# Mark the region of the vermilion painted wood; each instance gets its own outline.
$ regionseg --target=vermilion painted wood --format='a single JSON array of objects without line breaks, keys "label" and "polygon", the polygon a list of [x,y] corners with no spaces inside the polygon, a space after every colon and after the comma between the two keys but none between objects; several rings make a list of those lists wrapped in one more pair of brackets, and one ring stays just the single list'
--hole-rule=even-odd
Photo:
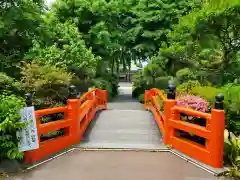
[{"label": "vermilion painted wood", "polygon": [[146,109],[150,110],[153,114],[155,118],[155,122],[156,121],[158,126],[161,131],[161,132],[164,136],[165,133],[164,122],[161,115],[160,117],[159,114],[157,110],[152,106],[145,106]]},{"label": "vermilion painted wood", "polygon": [[[164,122],[165,117],[163,113],[160,111],[161,109],[160,105],[157,99],[158,97],[164,101],[165,100],[166,100],[165,96],[164,96],[163,92],[157,89],[153,89],[150,91],[146,91],[144,96],[145,100],[145,107],[145,108],[149,110],[153,113],[158,126],[160,129],[163,135],[165,134]],[[150,100],[150,103],[146,103],[149,101],[146,101],[146,100]]]},{"label": "vermilion painted wood", "polygon": [[175,129],[178,129],[186,132],[191,133],[204,138],[209,139],[211,138],[211,131],[208,130],[204,127],[194,124],[189,123],[182,121],[178,121],[170,119],[169,122],[169,126],[170,126]]},{"label": "vermilion painted wood", "polygon": [[[45,134],[54,131],[59,130],[64,128],[64,135],[60,137],[54,138],[46,141],[40,142],[40,147],[35,150],[25,152],[25,163],[33,163],[71,146],[72,145],[80,142],[81,138],[85,131],[88,125],[94,117],[97,111],[107,109],[107,94],[105,90],[97,89],[93,89],[86,93],[79,99],[69,99],[66,107],[60,107],[41,110],[36,111],[35,114],[37,123],[38,135],[40,139],[41,134]],[[40,124],[40,117],[45,115],[54,114],[56,113],[64,113],[64,119],[48,123]]]},{"label": "vermilion painted wood", "polygon": [[[220,168],[223,166],[223,155],[225,115],[223,110],[219,110],[213,109],[211,114],[203,113],[186,108],[176,107],[176,100],[167,99],[163,92],[157,89],[152,89],[145,92],[144,96],[145,104],[145,108],[153,112],[157,123],[164,136],[164,143],[170,145],[188,155],[196,159],[213,167]],[[64,128],[64,136],[48,140],[40,143],[40,149],[25,152],[25,163],[32,163],[68,147],[79,142],[88,125],[94,117],[97,111],[102,109],[106,109],[107,97],[106,91],[98,89],[93,89],[86,93],[79,99],[74,99],[68,100],[67,106],[36,111],[36,116],[38,132],[39,136],[46,133]],[[206,146],[202,146],[189,140],[177,137],[175,131],[177,130],[182,130],[206,138]],[[206,118],[207,122],[206,128],[198,125],[180,121],[180,113],[184,113],[196,117]],[[44,124],[40,124],[40,116],[57,113],[61,112],[64,112],[64,120],[61,120]],[[157,98],[161,98],[164,103],[163,112],[160,111],[161,109],[160,105],[157,100]]]},{"label": "vermilion painted wood", "polygon": [[[167,99],[163,92],[154,88],[150,90],[145,91],[144,98],[145,103],[144,104],[146,109],[150,110],[153,114],[158,125],[164,136],[164,143],[170,145],[174,148],[202,162],[215,168],[223,168],[224,137],[225,114],[224,110],[220,110],[212,109],[211,114],[201,112],[186,108],[176,106],[177,101],[175,100]],[[196,143],[176,136],[176,130],[182,130],[186,132],[192,133],[198,136],[202,137],[206,139],[206,145],[204,146],[200,145]],[[206,119],[206,127],[186,122],[180,120],[180,113],[183,113],[192,116]],[[164,103],[164,112],[160,112],[161,108],[157,101],[157,97],[161,99]]]}]

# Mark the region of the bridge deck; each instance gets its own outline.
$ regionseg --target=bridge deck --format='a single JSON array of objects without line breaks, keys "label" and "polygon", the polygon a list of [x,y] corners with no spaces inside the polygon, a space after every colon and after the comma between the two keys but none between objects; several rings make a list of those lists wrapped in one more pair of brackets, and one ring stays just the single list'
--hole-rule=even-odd
[{"label": "bridge deck", "polygon": [[77,147],[90,148],[115,148],[148,149],[161,149],[166,147],[162,143],[162,137],[158,128],[153,119],[153,115],[148,111],[144,110],[143,105],[138,102],[131,97],[132,88],[128,84],[122,84],[126,86],[124,86],[119,88],[120,94],[115,101],[108,103],[108,110],[101,112],[94,122],[92,121],[80,145],[77,145]]},{"label": "bridge deck", "polygon": [[78,147],[91,148],[122,148],[153,149],[166,148],[162,144],[162,140],[161,135],[156,125],[153,121],[153,117],[150,113],[146,111],[134,110],[106,110],[108,111],[101,112],[99,116],[95,122],[91,123],[91,127],[90,127],[85,135],[84,139]]}]

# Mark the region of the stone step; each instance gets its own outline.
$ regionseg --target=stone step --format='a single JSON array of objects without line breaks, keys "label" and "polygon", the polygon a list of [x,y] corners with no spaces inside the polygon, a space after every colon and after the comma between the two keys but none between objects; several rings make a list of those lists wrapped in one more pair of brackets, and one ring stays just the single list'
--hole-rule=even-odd
[{"label": "stone step", "polygon": [[105,142],[97,142],[93,141],[90,143],[83,143],[73,146],[76,148],[96,149],[128,149],[145,150],[168,150],[168,149],[165,145],[161,144],[145,144],[141,142],[142,143],[123,143]]}]

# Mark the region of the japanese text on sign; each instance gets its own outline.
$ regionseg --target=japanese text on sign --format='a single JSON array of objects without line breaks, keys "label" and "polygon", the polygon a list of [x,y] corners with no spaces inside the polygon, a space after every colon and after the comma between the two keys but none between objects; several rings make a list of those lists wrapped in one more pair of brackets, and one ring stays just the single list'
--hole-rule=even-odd
[{"label": "japanese text on sign", "polygon": [[39,147],[38,135],[36,123],[35,112],[34,107],[26,107],[20,111],[21,117],[20,122],[24,122],[27,126],[23,129],[22,129],[17,132],[17,136],[19,139],[18,147],[20,152],[27,151],[35,149],[38,149]]}]

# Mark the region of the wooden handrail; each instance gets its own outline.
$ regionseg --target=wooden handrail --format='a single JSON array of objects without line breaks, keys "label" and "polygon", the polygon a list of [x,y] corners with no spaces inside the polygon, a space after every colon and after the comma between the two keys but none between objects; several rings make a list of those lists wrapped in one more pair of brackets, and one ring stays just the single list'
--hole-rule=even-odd
[{"label": "wooden handrail", "polygon": [[37,115],[38,116],[43,116],[51,114],[62,113],[66,113],[67,111],[67,107],[66,106],[64,107],[58,107],[46,109],[40,110],[35,111],[35,112]]},{"label": "wooden handrail", "polygon": [[183,113],[190,116],[194,116],[195,117],[208,119],[211,118],[211,114],[202,112],[201,111],[197,111],[189,108],[179,107],[180,106],[175,106],[172,108],[172,112],[175,113],[176,111],[179,112]]},{"label": "wooden handrail", "polygon": [[[159,127],[163,135],[164,143],[170,145],[180,151],[198,160],[215,168],[222,168],[223,165],[224,137],[225,114],[223,109],[215,109],[213,108],[211,113],[206,113],[194,110],[189,108],[177,106],[177,100],[173,99],[168,99],[165,95],[163,91],[162,91],[155,88],[145,91],[144,98],[145,103],[144,104],[145,108],[149,110],[153,113]],[[176,131],[181,130],[185,132],[191,133],[206,139],[206,145],[204,146],[178,136]],[[179,118],[181,113],[199,118],[203,118],[206,119],[206,127],[195,124],[189,122],[183,121]],[[160,97],[163,101],[164,107],[163,116],[161,110],[160,105],[155,97]],[[171,91],[168,97],[174,98],[175,96],[173,87],[175,86],[171,86]],[[219,100],[219,99],[223,100],[222,96],[220,95],[215,99]],[[217,106],[222,108],[223,106],[218,104]]]},{"label": "wooden handrail", "polygon": [[85,100],[88,96],[94,92],[98,91],[102,91],[103,90],[96,88],[94,88],[89,91],[85,93],[81,96],[79,100],[80,102],[80,103]]},{"label": "wooden handrail", "polygon": [[[62,150],[71,146],[72,145],[80,142],[81,138],[87,127],[89,123],[93,118],[95,114],[98,110],[103,110],[107,108],[106,106],[107,98],[106,92],[107,91],[95,88],[84,94],[81,98],[77,99],[68,99],[67,106],[63,107],[59,107],[40,110],[36,111],[35,113],[37,124],[38,134],[40,147],[37,149],[25,152],[25,163],[32,163]],[[57,113],[64,113],[64,119],[46,123],[41,124],[40,117],[51,114],[55,114]],[[41,135],[54,131],[58,130],[60,129],[64,129],[64,135],[59,137],[53,138],[46,141],[41,142],[40,139]],[[101,92],[94,94],[91,92]],[[87,97],[87,101],[83,102]]]},{"label": "wooden handrail", "polygon": [[154,88],[150,90],[154,92],[164,101],[168,99],[167,98],[164,93],[165,92],[156,88]]}]

